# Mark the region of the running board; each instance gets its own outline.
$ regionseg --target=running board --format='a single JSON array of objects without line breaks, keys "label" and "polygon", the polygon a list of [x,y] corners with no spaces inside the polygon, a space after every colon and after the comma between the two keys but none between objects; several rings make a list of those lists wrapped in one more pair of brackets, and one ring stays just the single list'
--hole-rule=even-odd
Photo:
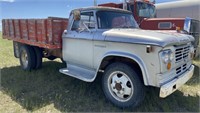
[{"label": "running board", "polygon": [[78,66],[68,64],[67,67],[67,68],[60,69],[59,72],[66,75],[79,79],[86,82],[93,82],[96,74],[97,73],[93,70],[86,69]]}]

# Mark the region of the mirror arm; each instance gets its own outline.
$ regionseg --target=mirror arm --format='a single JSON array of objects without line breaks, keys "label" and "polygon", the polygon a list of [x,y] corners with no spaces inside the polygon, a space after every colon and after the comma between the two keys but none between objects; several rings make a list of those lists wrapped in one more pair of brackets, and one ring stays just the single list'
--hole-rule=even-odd
[{"label": "mirror arm", "polygon": [[85,23],[84,21],[83,24],[88,31],[91,32],[91,31]]}]

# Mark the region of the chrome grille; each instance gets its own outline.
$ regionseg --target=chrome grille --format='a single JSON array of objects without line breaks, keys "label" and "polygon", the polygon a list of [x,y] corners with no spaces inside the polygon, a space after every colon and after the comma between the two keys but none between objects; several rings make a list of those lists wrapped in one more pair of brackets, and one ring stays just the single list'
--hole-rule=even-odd
[{"label": "chrome grille", "polygon": [[182,46],[176,47],[175,54],[175,61],[178,62],[182,61],[183,60],[188,58],[190,46],[186,45]]},{"label": "chrome grille", "polygon": [[177,68],[176,69],[176,73],[177,75],[182,73],[186,71],[187,67],[187,64],[185,64]]}]

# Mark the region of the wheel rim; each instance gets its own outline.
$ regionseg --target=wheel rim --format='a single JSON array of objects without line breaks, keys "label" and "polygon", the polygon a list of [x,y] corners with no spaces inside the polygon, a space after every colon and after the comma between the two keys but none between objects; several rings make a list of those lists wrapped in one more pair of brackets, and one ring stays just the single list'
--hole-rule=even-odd
[{"label": "wheel rim", "polygon": [[24,67],[27,67],[28,65],[28,56],[26,51],[24,49],[21,54],[21,60]]},{"label": "wheel rim", "polygon": [[108,79],[108,87],[109,91],[114,98],[119,101],[124,102],[129,101],[133,95],[134,90],[132,81],[131,80],[126,74],[120,71],[114,71],[116,72],[111,73]]}]

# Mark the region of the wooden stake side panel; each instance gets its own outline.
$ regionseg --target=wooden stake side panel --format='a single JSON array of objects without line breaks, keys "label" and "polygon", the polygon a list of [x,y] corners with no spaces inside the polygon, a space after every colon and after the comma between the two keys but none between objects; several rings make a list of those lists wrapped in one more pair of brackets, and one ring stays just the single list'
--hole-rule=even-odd
[{"label": "wooden stake side panel", "polygon": [[21,20],[20,19],[20,23],[21,29],[20,27],[21,30],[21,35],[22,33],[21,37],[22,36],[21,38],[25,40],[28,40],[28,29],[27,20],[25,19]]},{"label": "wooden stake side panel", "polygon": [[36,20],[31,19],[29,20],[28,21],[28,37],[30,41],[37,42],[37,37],[36,32],[37,34],[36,27]]},{"label": "wooden stake side panel", "polygon": [[4,30],[3,35],[9,36],[9,25],[8,20],[3,20],[4,24],[3,22]]},{"label": "wooden stake side panel", "polygon": [[3,34],[3,38],[15,41],[26,44],[28,44],[33,46],[37,46],[42,48],[53,49],[58,49],[62,48],[62,35],[63,31],[67,28],[68,23],[68,19],[58,18],[50,18],[46,19],[4,19],[2,20]]},{"label": "wooden stake side panel", "polygon": [[2,20],[2,35],[5,35],[5,23],[4,25],[5,21],[6,20]]},{"label": "wooden stake side panel", "polygon": [[[39,19],[38,21],[37,19],[37,24],[36,25],[37,29],[36,33],[37,35],[37,39],[39,43],[45,44],[46,42],[47,37],[48,39],[46,31],[47,30],[46,25],[46,20],[44,19]],[[62,39],[61,36],[60,39]]]},{"label": "wooden stake side panel", "polygon": [[15,31],[15,37],[18,39],[20,39],[21,35],[20,26],[19,20],[14,20],[14,25],[15,29],[14,33]]},{"label": "wooden stake side panel", "polygon": [[53,24],[52,28],[53,32],[52,30],[52,37],[54,37],[53,40],[53,44],[62,44],[62,40],[60,40],[60,37],[62,37],[63,30],[67,28],[67,26],[64,26],[68,24],[66,21],[58,20],[52,20],[52,26]]}]

